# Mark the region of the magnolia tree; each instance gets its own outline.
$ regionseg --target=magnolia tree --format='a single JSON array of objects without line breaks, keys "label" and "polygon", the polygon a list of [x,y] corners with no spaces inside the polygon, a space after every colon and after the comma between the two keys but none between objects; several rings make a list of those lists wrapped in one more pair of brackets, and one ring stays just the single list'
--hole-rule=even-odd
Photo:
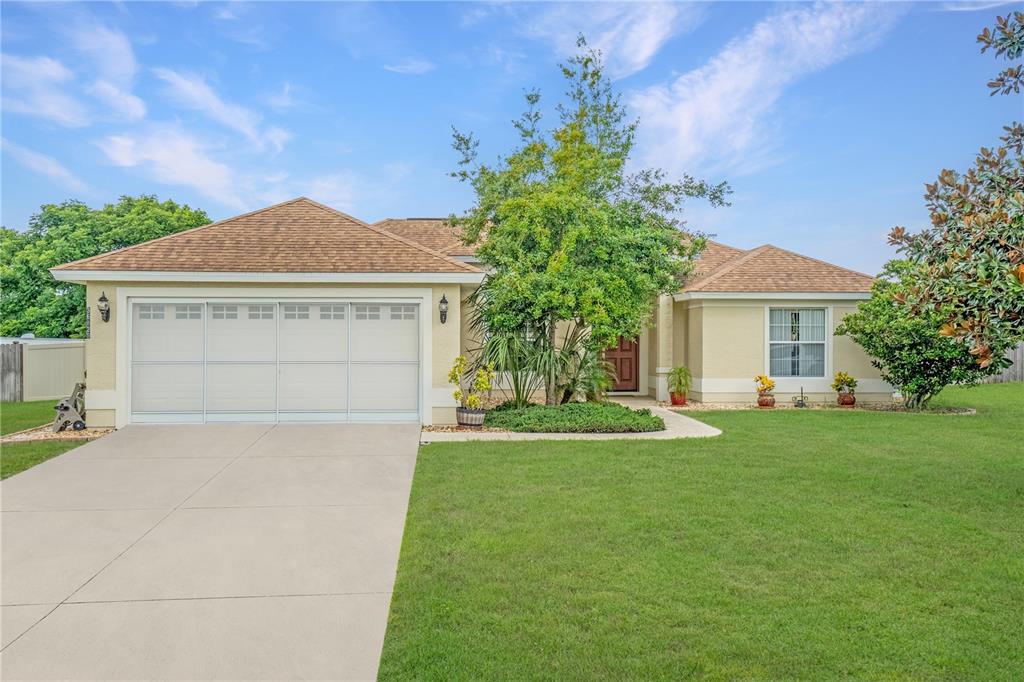
[{"label": "magnolia tree", "polygon": [[913,409],[923,409],[947,385],[975,383],[993,371],[978,364],[967,345],[952,342],[938,333],[945,320],[945,311],[926,309],[914,315],[907,315],[905,305],[899,301],[905,300],[907,289],[914,286],[913,265],[906,261],[891,261],[873,285],[871,299],[859,304],[856,312],[845,316],[835,333],[849,336],[872,357],[872,364],[879,369],[881,377],[900,391],[907,406]]},{"label": "magnolia tree", "polygon": [[[583,52],[561,67],[569,86],[566,101],[558,106],[558,122],[554,130],[542,131],[538,92],[526,94],[527,112],[514,124],[519,136],[518,146],[492,164],[479,164],[475,137],[454,131],[454,147],[461,154],[460,169],[452,175],[472,186],[476,203],[463,215],[450,218],[461,229],[467,243],[479,243],[476,254],[489,272],[474,297],[481,329],[506,355],[495,363],[500,371],[516,374],[522,368],[509,348],[540,348],[536,362],[529,368],[544,386],[548,404],[561,400],[560,380],[566,366],[579,364],[575,349],[582,346],[596,352],[622,336],[635,337],[652,314],[653,302],[659,294],[673,292],[704,245],[704,238],[695,232],[683,233],[678,213],[686,197],[702,197],[715,206],[723,205],[730,190],[726,183],[711,185],[685,175],[680,182],[669,182],[660,170],[626,171],[638,123],[629,119],[603,70],[600,53],[586,48],[582,37],[577,43]],[[567,362],[563,350],[571,345],[576,362]]]},{"label": "magnolia tree", "polygon": [[[980,151],[972,168],[963,174],[943,169],[935,183],[926,184],[926,200],[933,225],[918,234],[910,234],[902,227],[893,228],[889,239],[910,259],[913,269],[906,290],[896,294],[918,314],[939,314],[942,320],[941,334],[966,346],[980,368],[1005,366],[1003,352],[1024,337],[1024,126],[1016,122],[1006,127],[1001,146]],[[983,52],[992,48],[997,56],[1017,61],[1024,53],[1024,12],[1015,12],[978,36]],[[1019,94],[1024,78],[1024,70],[1019,64],[1007,68],[988,83],[993,94]]]}]

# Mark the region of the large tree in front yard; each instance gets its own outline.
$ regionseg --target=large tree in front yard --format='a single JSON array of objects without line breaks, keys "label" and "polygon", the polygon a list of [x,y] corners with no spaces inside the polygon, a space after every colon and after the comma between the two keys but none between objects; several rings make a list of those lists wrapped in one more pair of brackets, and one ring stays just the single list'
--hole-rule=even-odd
[{"label": "large tree in front yard", "polygon": [[[476,253],[489,272],[474,298],[483,326],[491,337],[525,336],[546,348],[548,358],[556,357],[556,333],[560,332],[593,350],[606,347],[620,336],[635,337],[650,318],[656,296],[674,291],[705,243],[699,233],[683,233],[678,213],[686,197],[700,197],[721,206],[730,190],[725,183],[710,185],[687,176],[676,182],[668,181],[660,170],[626,171],[637,125],[627,115],[603,70],[600,54],[587,48],[581,38],[582,53],[561,67],[569,86],[566,101],[558,106],[558,123],[554,130],[542,131],[538,92],[527,93],[527,111],[515,124],[520,140],[514,149],[491,165],[477,163],[477,140],[456,130],[453,145],[461,155],[460,170],[452,174],[471,185],[476,195],[475,205],[464,215],[451,218],[469,243],[480,242]],[[540,367],[548,403],[559,400],[558,364],[553,360]]]},{"label": "large tree in front yard", "polygon": [[913,409],[922,409],[946,386],[954,384],[973,384],[995,371],[995,366],[981,367],[968,347],[943,336],[940,332],[948,313],[944,310],[922,310],[918,314],[908,315],[904,303],[908,289],[914,286],[914,266],[906,261],[891,261],[873,285],[871,299],[859,304],[856,312],[846,316],[836,330],[836,335],[848,335],[872,357],[872,364],[879,369],[881,377],[900,391],[907,406]]},{"label": "large tree in front yard", "polygon": [[31,219],[25,233],[3,228],[0,239],[0,334],[18,336],[30,332],[42,337],[82,337],[85,333],[85,287],[54,280],[47,269],[60,264],[91,256],[206,224],[210,221],[205,212],[169,201],[159,202],[154,196],[124,197],[116,202],[95,210],[76,200],[44,205]]},{"label": "large tree in front yard", "polygon": [[[933,225],[919,233],[910,235],[903,227],[894,228],[889,239],[913,262],[912,283],[906,288],[905,297],[914,314],[939,314],[943,317],[942,333],[968,348],[980,367],[1003,366],[1003,350],[1024,339],[1024,136],[1024,126],[1014,122],[1006,127],[1002,146],[981,150],[973,167],[963,174],[943,169],[935,183],[927,184],[925,196]],[[983,52],[992,48],[998,56],[1018,61],[1024,53],[1024,12],[1015,12],[1005,18],[999,18],[993,31],[987,28],[978,37]],[[1024,79],[1024,68],[1019,64],[1007,68],[988,83],[992,94],[1018,94]]]}]

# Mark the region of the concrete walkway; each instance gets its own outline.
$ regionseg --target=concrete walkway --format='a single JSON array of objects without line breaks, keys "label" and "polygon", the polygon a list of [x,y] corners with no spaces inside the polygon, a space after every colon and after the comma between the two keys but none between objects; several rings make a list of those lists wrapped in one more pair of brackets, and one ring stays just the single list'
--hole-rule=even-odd
[{"label": "concrete walkway", "polygon": [[130,426],[2,482],[2,646],[0,676],[5,680],[34,679],[146,680],[375,679],[377,671],[415,464],[419,429],[417,425],[236,425]]},{"label": "concrete walkway", "polygon": [[720,435],[720,430],[697,420],[665,408],[649,397],[616,397],[613,401],[634,409],[646,408],[656,415],[662,417],[666,427],[664,431],[629,433],[532,433],[479,431],[439,432],[423,431],[420,436],[421,443],[440,442],[485,441],[563,440],[663,440],[683,438],[708,437]]}]

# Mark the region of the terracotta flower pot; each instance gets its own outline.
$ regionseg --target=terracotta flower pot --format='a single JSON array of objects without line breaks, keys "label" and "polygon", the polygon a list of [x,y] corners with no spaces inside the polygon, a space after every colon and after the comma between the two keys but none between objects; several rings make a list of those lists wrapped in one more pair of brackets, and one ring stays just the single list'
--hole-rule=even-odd
[{"label": "terracotta flower pot", "polygon": [[676,406],[682,406],[687,404],[687,397],[685,393],[674,393],[670,393],[671,405]]},{"label": "terracotta flower pot", "polygon": [[775,405],[775,399],[774,395],[759,395],[757,401],[758,407],[766,409],[773,408]]},{"label": "terracotta flower pot", "polygon": [[839,406],[850,407],[855,406],[856,399],[854,393],[843,392],[839,392],[837,398]]},{"label": "terracotta flower pot", "polygon": [[478,428],[482,427],[486,413],[485,409],[476,409],[461,407],[457,407],[456,413],[458,425],[473,428]]}]

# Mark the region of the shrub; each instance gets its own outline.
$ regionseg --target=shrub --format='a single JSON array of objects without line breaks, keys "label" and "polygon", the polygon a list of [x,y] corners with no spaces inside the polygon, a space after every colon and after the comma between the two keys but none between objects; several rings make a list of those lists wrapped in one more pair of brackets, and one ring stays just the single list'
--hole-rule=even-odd
[{"label": "shrub", "polygon": [[646,409],[634,410],[618,404],[609,402],[587,402],[556,405],[532,405],[522,408],[506,403],[488,412],[485,421],[485,426],[520,432],[559,433],[619,433],[656,431],[665,429],[663,420]]}]

